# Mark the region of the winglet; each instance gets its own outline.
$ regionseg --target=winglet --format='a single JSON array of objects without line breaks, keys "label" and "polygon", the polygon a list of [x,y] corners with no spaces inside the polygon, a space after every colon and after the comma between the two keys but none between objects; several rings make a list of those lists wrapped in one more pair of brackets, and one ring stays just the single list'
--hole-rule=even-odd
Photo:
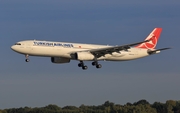
[{"label": "winglet", "polygon": [[149,35],[145,40],[149,40],[150,41],[137,45],[139,46],[135,46],[138,48],[151,49],[155,49],[156,46],[162,30],[162,28],[155,28]]}]

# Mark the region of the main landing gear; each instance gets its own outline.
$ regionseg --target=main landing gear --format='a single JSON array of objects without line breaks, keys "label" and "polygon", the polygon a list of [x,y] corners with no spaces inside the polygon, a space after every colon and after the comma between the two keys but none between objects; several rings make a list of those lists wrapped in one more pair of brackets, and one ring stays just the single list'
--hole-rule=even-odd
[{"label": "main landing gear", "polygon": [[[82,67],[83,70],[87,70],[88,68],[86,65],[85,66],[83,61],[79,61],[81,62],[77,65],[80,67]],[[97,67],[95,68],[101,68],[102,66],[100,63],[99,65],[97,61],[92,62],[92,65]]]},{"label": "main landing gear", "polygon": [[77,65],[80,67],[82,67],[83,70],[89,69],[88,68],[86,65],[85,66],[83,61],[79,61],[81,62]]},{"label": "main landing gear", "polygon": [[26,59],[24,60],[27,62],[31,61],[29,59],[29,55],[25,55]]},{"label": "main landing gear", "polygon": [[92,65],[97,67],[95,68],[101,68],[102,66],[100,63],[99,65],[97,61],[92,62]]}]

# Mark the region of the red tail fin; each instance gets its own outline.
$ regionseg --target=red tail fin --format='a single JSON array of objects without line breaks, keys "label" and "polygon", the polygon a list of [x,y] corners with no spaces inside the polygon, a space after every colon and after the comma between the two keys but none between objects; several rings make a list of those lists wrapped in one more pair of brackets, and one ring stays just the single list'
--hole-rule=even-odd
[{"label": "red tail fin", "polygon": [[149,35],[145,40],[149,40],[151,41],[147,42],[141,44],[135,47],[139,48],[152,49],[154,49],[156,46],[162,30],[162,28],[155,28]]}]

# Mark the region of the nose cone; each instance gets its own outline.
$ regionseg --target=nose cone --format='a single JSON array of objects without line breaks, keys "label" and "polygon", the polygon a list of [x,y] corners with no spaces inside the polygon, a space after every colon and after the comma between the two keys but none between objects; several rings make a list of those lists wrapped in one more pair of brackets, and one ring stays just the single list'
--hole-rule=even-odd
[{"label": "nose cone", "polygon": [[12,45],[14,46],[11,46],[11,49],[16,52],[18,51],[18,49],[16,45]]},{"label": "nose cone", "polygon": [[14,45],[10,47],[12,48],[10,49],[15,50],[15,46]]}]

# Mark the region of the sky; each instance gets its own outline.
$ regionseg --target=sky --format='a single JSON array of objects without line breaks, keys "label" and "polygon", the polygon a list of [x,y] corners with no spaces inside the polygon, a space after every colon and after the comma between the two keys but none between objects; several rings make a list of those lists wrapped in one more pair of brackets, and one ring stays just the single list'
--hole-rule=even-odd
[{"label": "sky", "polygon": [[[134,103],[141,99],[145,99],[151,103],[158,102],[166,102],[166,100],[180,100],[180,92],[179,88],[180,84],[179,55],[180,57],[179,48],[180,36],[179,32],[180,28],[180,2],[176,0],[165,0],[162,2],[153,0],[149,1],[140,0],[136,1],[132,0],[121,1],[117,0],[75,0],[33,0],[29,1],[19,0],[14,1],[6,0],[0,0],[0,58],[0,109],[24,107],[42,107],[51,104],[55,104],[61,107],[69,105],[75,106],[86,105],[100,105],[107,101],[113,102],[116,104],[120,104],[124,105],[128,102]],[[88,70],[83,70],[77,66],[78,61],[72,61],[67,64],[55,64],[51,63],[50,58],[38,57],[30,57],[30,62],[26,64],[24,56],[14,52],[10,48],[13,44],[19,41],[33,39],[41,40],[73,42],[97,44],[120,45],[142,41],[156,27],[162,27],[163,29],[157,48],[171,47],[173,48],[156,55],[136,60],[124,62],[115,62],[101,61],[102,66],[101,70],[91,66],[91,62],[84,62],[89,66]]]}]

